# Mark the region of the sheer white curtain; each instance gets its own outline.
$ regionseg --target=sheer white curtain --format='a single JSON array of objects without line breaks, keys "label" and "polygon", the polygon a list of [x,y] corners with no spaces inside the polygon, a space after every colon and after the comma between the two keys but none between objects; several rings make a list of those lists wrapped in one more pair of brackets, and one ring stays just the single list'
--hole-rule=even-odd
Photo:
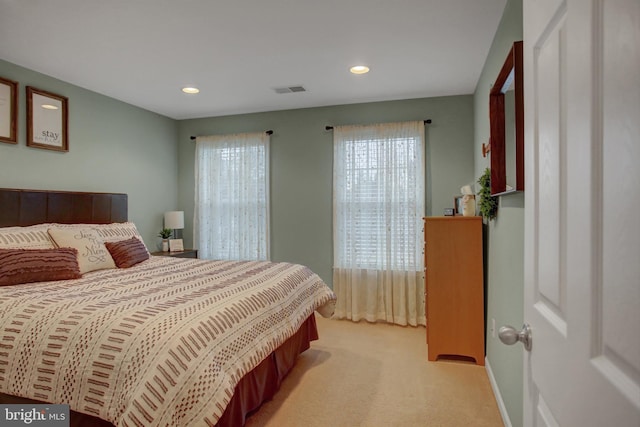
[{"label": "sheer white curtain", "polygon": [[334,126],[334,176],[333,181],[334,203],[334,257],[333,284],[337,299],[336,317],[357,321],[363,319],[373,322],[381,320],[402,325],[425,325],[423,236],[422,227],[425,193],[424,122],[405,122],[364,126]]},{"label": "sheer white curtain", "polygon": [[210,259],[255,260],[269,260],[269,137],[265,132],[255,133],[196,137],[194,237],[201,258]]}]

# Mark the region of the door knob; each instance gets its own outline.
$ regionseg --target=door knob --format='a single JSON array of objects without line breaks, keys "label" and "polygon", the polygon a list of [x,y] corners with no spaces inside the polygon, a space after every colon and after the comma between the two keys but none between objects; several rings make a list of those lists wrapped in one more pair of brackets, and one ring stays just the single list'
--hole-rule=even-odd
[{"label": "door knob", "polygon": [[522,330],[518,332],[514,327],[507,325],[508,326],[503,326],[499,329],[498,334],[499,337],[502,342],[507,345],[512,345],[518,342],[522,342],[526,350],[530,351],[532,346],[532,342],[531,329],[529,325],[524,324]]}]

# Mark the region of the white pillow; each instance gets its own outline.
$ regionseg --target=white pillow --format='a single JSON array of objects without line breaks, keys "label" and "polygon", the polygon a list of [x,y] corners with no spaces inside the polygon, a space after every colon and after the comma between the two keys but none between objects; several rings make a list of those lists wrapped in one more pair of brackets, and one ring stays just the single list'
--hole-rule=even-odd
[{"label": "white pillow", "polygon": [[56,248],[55,244],[47,232],[48,228],[53,224],[37,224],[37,225],[22,227],[8,227],[0,228],[0,249],[52,249]]},{"label": "white pillow", "polygon": [[95,270],[116,268],[115,263],[99,235],[97,231],[91,228],[69,228],[55,227],[47,230],[49,234],[58,247],[69,247],[77,249],[78,253],[78,262],[81,274]]},{"label": "white pillow", "polygon": [[133,222],[126,222],[122,223],[96,224],[55,224],[55,228],[68,229],[95,229],[103,242],[114,242],[128,239],[132,237],[137,237],[142,241],[141,236]]}]

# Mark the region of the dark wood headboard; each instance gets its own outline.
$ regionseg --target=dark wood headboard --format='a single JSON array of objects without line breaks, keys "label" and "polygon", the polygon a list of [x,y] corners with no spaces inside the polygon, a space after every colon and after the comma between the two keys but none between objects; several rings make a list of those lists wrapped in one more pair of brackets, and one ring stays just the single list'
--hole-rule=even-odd
[{"label": "dark wood headboard", "polygon": [[0,227],[13,226],[27,226],[42,223],[61,223],[68,224],[77,223],[98,224],[102,223],[123,222],[128,221],[128,194],[116,193],[97,193],[15,189],[8,189],[0,188]]}]

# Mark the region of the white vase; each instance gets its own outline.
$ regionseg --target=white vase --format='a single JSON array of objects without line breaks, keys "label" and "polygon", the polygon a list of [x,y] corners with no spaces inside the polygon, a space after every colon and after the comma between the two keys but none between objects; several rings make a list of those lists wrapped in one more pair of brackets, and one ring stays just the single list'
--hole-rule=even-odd
[{"label": "white vase", "polygon": [[464,195],[463,198],[462,202],[463,206],[463,216],[467,217],[470,216],[475,216],[476,212],[475,199],[473,196],[469,195]]},{"label": "white vase", "polygon": [[162,251],[167,252],[169,249],[169,243],[167,239],[163,239],[162,242]]}]

